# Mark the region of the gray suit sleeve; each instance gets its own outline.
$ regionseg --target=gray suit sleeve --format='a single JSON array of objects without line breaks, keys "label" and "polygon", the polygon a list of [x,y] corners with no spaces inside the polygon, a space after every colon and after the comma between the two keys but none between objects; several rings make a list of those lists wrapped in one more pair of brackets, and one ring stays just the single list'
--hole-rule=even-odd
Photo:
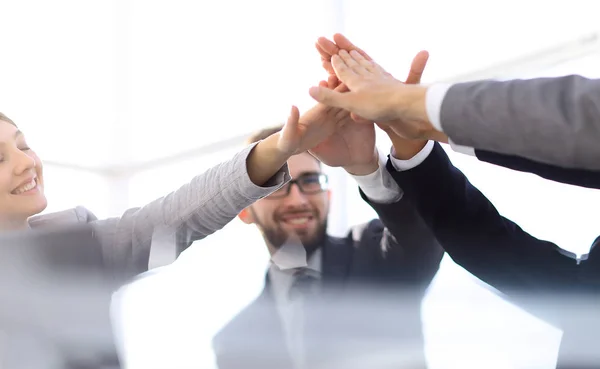
[{"label": "gray suit sleeve", "polygon": [[120,217],[93,222],[97,237],[100,241],[107,266],[115,272],[133,274],[147,270],[153,239],[171,236],[173,241],[170,246],[175,248],[175,239],[183,239],[190,243],[208,236],[226,225],[242,210],[257,200],[268,195],[291,179],[286,165],[262,187],[256,185],[250,180],[247,170],[246,160],[255,143],[236,154],[232,159],[217,165],[197,176],[177,190],[142,207],[129,209]]},{"label": "gray suit sleeve", "polygon": [[454,143],[495,152],[519,156],[544,163],[556,165],[561,167],[594,170],[600,170],[600,80],[587,79],[580,76],[568,76],[557,78],[545,78],[526,80],[473,82],[456,84],[449,89],[442,104],[440,116],[442,128]]}]

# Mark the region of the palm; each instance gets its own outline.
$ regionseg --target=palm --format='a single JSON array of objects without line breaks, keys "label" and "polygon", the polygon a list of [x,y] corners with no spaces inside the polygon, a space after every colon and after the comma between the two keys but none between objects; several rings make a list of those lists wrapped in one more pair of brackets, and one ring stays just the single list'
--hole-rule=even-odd
[{"label": "palm", "polygon": [[313,148],[322,142],[325,137],[329,137],[350,119],[349,114],[339,109],[335,109],[319,104],[318,104],[300,117],[296,124],[291,127],[284,127],[283,137],[280,143],[282,149],[293,154],[304,152]]},{"label": "palm", "polygon": [[334,167],[342,167],[360,165],[369,163],[372,159],[375,148],[375,132],[373,124],[356,123],[348,115],[342,126],[326,139],[310,150],[311,154],[327,165]]}]

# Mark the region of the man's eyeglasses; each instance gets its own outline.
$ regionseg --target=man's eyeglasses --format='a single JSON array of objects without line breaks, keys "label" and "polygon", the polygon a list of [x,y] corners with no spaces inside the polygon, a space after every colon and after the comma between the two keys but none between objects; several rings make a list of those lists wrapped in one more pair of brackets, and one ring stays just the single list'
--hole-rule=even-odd
[{"label": "man's eyeglasses", "polygon": [[283,198],[289,195],[292,185],[296,184],[301,192],[308,195],[320,193],[328,189],[328,179],[327,175],[320,173],[311,173],[307,174],[304,174],[295,179],[291,180],[281,188],[265,198],[268,199],[274,199]]}]

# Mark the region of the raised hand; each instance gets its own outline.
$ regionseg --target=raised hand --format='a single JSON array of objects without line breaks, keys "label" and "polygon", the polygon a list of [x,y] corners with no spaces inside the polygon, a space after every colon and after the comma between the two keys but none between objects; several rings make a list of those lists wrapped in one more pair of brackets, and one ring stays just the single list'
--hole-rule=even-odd
[{"label": "raised hand", "polygon": [[[367,60],[373,60],[367,53],[355,45],[343,35],[338,33],[333,36],[333,41],[330,40],[324,37],[319,38],[315,46],[321,57],[323,67],[329,74],[330,81],[335,80],[337,81],[337,77],[331,62],[332,55],[338,55],[340,50],[345,50],[348,52],[355,50]],[[416,54],[416,55],[413,59],[408,75],[404,83],[409,84],[419,84],[429,57],[429,53],[423,50]],[[333,88],[337,87],[336,83]]]},{"label": "raised hand", "polygon": [[351,120],[347,112],[329,107],[322,104],[318,104],[300,117],[297,107],[293,106],[288,119],[282,130],[257,143],[247,157],[247,170],[251,181],[258,185],[262,185],[278,171],[292,155],[307,151],[316,146],[331,135],[340,127]]},{"label": "raised hand", "polygon": [[320,102],[331,106],[348,110],[372,121],[383,122],[395,119],[397,114],[394,104],[394,93],[404,85],[388,73],[383,68],[373,61],[365,58],[355,50],[350,51],[340,50],[338,55],[332,55],[332,65],[339,80],[346,85],[349,91],[344,93],[333,91],[322,86],[311,88],[310,93],[313,98]]},{"label": "raised hand", "polygon": [[352,121],[347,111],[330,107],[322,104],[318,104],[300,116],[298,109],[294,106],[286,123],[279,134],[277,146],[280,151],[289,155],[292,155],[307,151],[316,146],[329,137],[342,126],[347,123]]},{"label": "raised hand", "polygon": [[332,56],[332,65],[340,81],[346,85],[350,91],[345,93],[330,90],[321,86],[311,88],[309,92],[314,99],[329,106],[340,108],[350,111],[354,114],[376,122],[381,125],[389,125],[399,134],[407,138],[420,138],[435,131],[428,120],[425,104],[426,87],[407,85],[395,79],[374,61],[365,59],[359,52],[353,50],[349,53],[344,50],[340,50],[339,55]]},{"label": "raised hand", "polygon": [[[345,50],[348,52],[357,51],[365,60],[372,61],[372,58],[363,50],[355,45],[343,35],[339,34],[335,34],[332,41],[324,37],[320,37],[315,45],[321,57],[322,65],[329,75],[328,80],[330,88],[334,88],[340,85],[347,87],[339,81],[336,74],[331,61],[333,56],[339,54],[340,50]],[[420,51],[413,59],[408,75],[404,83],[407,84],[419,84],[428,60],[429,55],[427,51]],[[407,124],[397,120],[378,124],[382,128],[390,128],[385,131],[390,134],[391,127],[396,126],[404,126]],[[370,120],[359,117],[357,114],[352,113],[352,117],[357,121],[370,123]],[[391,78],[392,76],[384,70],[383,73]]]},{"label": "raised hand", "polygon": [[[374,172],[378,167],[378,158],[375,149],[375,131],[373,123],[367,124],[355,122],[350,116],[349,112],[342,109],[334,108],[330,108],[329,113],[340,119],[335,132],[319,144],[311,149],[310,153],[325,164],[334,167],[342,167],[351,174],[360,175],[365,175]],[[330,87],[337,82],[330,79],[329,82],[322,81],[319,86],[326,87]],[[343,87],[338,87],[338,91],[343,89]]]}]

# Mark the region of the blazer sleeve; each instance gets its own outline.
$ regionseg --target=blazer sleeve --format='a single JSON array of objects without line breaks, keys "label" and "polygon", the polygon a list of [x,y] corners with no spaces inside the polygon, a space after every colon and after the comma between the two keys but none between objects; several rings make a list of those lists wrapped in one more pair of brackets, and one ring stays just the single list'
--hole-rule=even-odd
[{"label": "blazer sleeve", "polygon": [[542,163],[528,159],[516,156],[497,153],[484,150],[475,149],[475,156],[481,161],[505,167],[513,170],[535,174],[546,179],[566,184],[595,189],[600,189],[600,171],[596,171],[567,168]]},{"label": "blazer sleeve", "polygon": [[576,284],[578,266],[574,256],[550,242],[537,239],[521,229],[518,225],[502,216],[485,196],[467,180],[463,173],[453,166],[442,147],[436,143],[432,152],[420,165],[410,170],[400,172],[395,170],[389,160],[387,167],[408,198],[413,202],[425,222],[445,250],[454,261],[478,278],[508,295],[537,292],[551,293],[562,292]]},{"label": "blazer sleeve", "polygon": [[445,133],[457,144],[505,154],[515,155],[543,163],[555,165],[559,167],[595,170],[600,170],[600,80],[585,78],[573,75],[559,78],[542,78],[526,80],[496,81],[482,81],[456,84],[449,88],[443,100],[440,112],[440,122]]},{"label": "blazer sleeve", "polygon": [[444,251],[433,233],[427,226],[412,203],[405,197],[394,203],[388,204],[375,203],[368,199],[364,193],[360,191],[361,196],[378,214],[379,222],[373,222],[373,226],[369,227],[371,239],[378,241],[379,254],[386,260],[385,267],[390,269],[387,274],[390,280],[397,280],[412,286],[416,286],[420,288],[427,287],[439,269],[440,263],[444,255]]},{"label": "blazer sleeve", "polygon": [[101,243],[107,264],[115,270],[131,271],[136,274],[147,270],[151,248],[158,243],[156,239],[166,242],[175,250],[176,242],[188,245],[209,235],[225,226],[242,210],[257,200],[268,195],[290,180],[287,164],[263,186],[257,186],[250,179],[247,171],[246,160],[255,143],[244,149],[229,160],[216,165],[173,192],[142,207],[129,209],[122,216],[93,222],[97,236]]}]

